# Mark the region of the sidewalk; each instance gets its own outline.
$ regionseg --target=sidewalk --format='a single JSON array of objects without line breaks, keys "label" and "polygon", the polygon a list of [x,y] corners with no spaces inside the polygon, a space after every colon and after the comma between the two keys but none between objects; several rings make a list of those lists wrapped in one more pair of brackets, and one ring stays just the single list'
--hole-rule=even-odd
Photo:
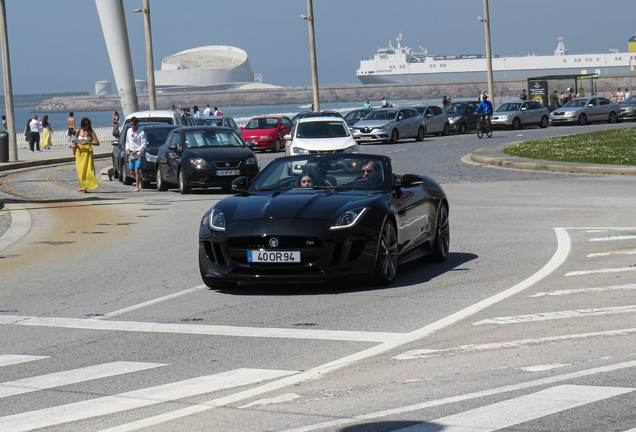
[{"label": "sidewalk", "polygon": [[[0,162],[0,172],[23,168],[61,163],[70,162],[74,162],[75,158],[70,148],[66,145],[53,146],[50,150],[41,149],[41,152],[32,152],[28,149],[18,149],[18,162]],[[98,146],[93,146],[94,155],[95,159],[108,158],[112,153],[112,146],[110,141],[103,142]]]}]

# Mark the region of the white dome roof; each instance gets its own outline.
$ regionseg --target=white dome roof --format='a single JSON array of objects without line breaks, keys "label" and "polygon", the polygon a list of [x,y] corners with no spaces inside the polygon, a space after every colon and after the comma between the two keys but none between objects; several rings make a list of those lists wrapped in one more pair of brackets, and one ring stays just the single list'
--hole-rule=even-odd
[{"label": "white dome roof", "polygon": [[162,61],[161,70],[228,70],[236,68],[246,63],[248,58],[247,53],[243,50],[235,47],[227,46],[204,46],[183,51],[170,56],[166,58]]}]

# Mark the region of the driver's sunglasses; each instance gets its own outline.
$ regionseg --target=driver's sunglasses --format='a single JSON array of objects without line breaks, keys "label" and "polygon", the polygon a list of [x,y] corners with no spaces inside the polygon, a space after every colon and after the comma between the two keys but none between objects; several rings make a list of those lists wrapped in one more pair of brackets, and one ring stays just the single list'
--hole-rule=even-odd
[{"label": "driver's sunglasses", "polygon": [[367,170],[362,170],[362,174],[370,174],[374,172],[374,170],[373,169],[369,169]]},{"label": "driver's sunglasses", "polygon": [[131,122],[131,125],[138,125],[138,122]]}]

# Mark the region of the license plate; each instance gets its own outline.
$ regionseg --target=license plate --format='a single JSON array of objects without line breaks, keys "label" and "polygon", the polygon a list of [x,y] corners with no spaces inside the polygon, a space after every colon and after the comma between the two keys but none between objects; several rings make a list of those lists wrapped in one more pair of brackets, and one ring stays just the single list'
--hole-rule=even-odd
[{"label": "license plate", "polygon": [[240,175],[240,170],[217,170],[216,173],[217,176],[227,176]]},{"label": "license plate", "polygon": [[363,136],[359,138],[361,139],[359,140],[372,140],[375,138],[367,136]]},{"label": "license plate", "polygon": [[253,262],[262,263],[266,262],[281,263],[300,263],[300,251],[248,251],[247,254],[248,262]]}]

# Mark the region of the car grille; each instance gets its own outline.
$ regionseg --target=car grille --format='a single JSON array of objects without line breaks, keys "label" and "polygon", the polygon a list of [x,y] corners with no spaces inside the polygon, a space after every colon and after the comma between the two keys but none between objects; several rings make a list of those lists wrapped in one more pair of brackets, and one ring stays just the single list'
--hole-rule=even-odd
[{"label": "car grille", "polygon": [[[281,265],[292,266],[306,264],[316,261],[322,252],[323,243],[321,239],[312,237],[296,236],[275,236],[279,244],[275,247],[270,246],[270,240],[274,236],[250,236],[248,237],[242,237],[232,238],[227,241],[228,252],[230,256],[235,262],[252,266],[262,266],[262,263],[247,263],[247,251],[261,249],[271,251],[300,251],[302,260],[298,263],[286,263]],[[277,265],[270,263],[265,266]]]},{"label": "car grille", "polygon": [[241,165],[241,161],[213,161],[214,165],[218,168],[221,169],[232,168],[236,168],[240,166]]},{"label": "car grille", "polygon": [[556,115],[563,115],[566,113],[564,112],[554,112],[551,114]]},{"label": "car grille", "polygon": [[321,150],[312,150],[308,152],[311,154],[323,154],[340,153],[344,152],[344,149],[339,149],[337,150],[327,150],[329,151]]}]

